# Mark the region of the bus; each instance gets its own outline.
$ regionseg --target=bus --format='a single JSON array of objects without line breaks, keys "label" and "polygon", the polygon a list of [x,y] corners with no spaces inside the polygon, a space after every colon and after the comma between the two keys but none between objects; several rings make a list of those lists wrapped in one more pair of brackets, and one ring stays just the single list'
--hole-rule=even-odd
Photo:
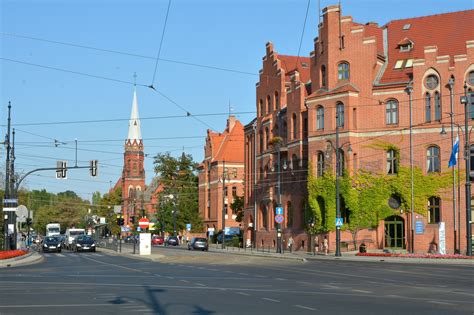
[{"label": "bus", "polygon": [[46,225],[46,236],[59,236],[60,234],[60,224],[58,223],[51,223]]}]

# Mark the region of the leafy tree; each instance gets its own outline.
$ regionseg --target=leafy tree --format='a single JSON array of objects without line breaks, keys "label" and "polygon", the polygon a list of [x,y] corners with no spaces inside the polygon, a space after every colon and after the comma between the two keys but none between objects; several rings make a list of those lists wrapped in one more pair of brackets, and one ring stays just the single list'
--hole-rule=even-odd
[{"label": "leafy tree", "polygon": [[115,205],[122,205],[122,192],[121,187],[110,192],[105,194],[101,198],[99,192],[94,193],[93,197],[94,210],[94,214],[106,218],[107,225],[112,234],[117,234],[120,232],[120,228],[117,224],[116,220],[117,218],[113,211]]},{"label": "leafy tree", "polygon": [[235,220],[238,222],[242,222],[243,216],[244,201],[244,197],[242,196],[235,196],[230,206],[231,208],[236,214],[237,215]]},{"label": "leafy tree", "polygon": [[[158,177],[163,189],[159,194],[160,203],[157,208],[157,216],[161,230],[168,232],[173,232],[173,211],[177,209],[176,216],[176,227],[177,231],[184,230],[187,223],[191,223],[193,231],[202,231],[203,227],[198,208],[198,178],[196,174],[197,164],[193,160],[191,155],[183,153],[179,158],[172,157],[168,151],[167,153],[159,153],[155,158],[154,164],[155,172]],[[174,196],[171,199],[170,195]]]}]

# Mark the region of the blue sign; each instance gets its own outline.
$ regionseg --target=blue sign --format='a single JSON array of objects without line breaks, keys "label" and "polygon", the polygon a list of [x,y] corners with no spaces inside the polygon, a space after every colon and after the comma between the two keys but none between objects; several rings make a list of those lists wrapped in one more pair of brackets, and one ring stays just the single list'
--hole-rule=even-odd
[{"label": "blue sign", "polygon": [[137,231],[140,232],[142,230],[141,227],[137,227]]},{"label": "blue sign", "polygon": [[190,224],[186,224],[186,230],[189,231],[191,230],[191,224],[189,223]]},{"label": "blue sign", "polygon": [[343,218],[336,218],[336,219],[335,223],[336,227],[340,227],[343,226]]},{"label": "blue sign", "polygon": [[275,210],[275,214],[278,215],[283,215],[283,207],[276,207]]},{"label": "blue sign", "polygon": [[282,223],[284,219],[282,215],[279,214],[275,216],[275,221],[278,223]]},{"label": "blue sign", "polygon": [[225,235],[240,235],[240,228],[238,227],[225,227],[224,232],[225,230]]},{"label": "blue sign", "polygon": [[424,225],[423,221],[416,221],[415,224],[415,233],[418,234],[424,234]]}]

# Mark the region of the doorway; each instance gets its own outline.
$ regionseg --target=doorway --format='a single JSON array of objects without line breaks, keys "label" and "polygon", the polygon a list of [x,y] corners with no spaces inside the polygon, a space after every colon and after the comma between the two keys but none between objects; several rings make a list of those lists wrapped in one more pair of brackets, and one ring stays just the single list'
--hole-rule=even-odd
[{"label": "doorway", "polygon": [[394,248],[405,249],[405,236],[404,219],[399,216],[391,216],[385,219],[385,246],[383,247],[390,248]]}]

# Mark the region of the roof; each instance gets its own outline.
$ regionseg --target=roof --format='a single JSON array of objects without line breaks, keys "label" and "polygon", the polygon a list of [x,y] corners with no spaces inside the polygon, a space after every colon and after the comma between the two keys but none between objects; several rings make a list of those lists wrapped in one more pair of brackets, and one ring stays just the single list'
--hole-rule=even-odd
[{"label": "roof", "polygon": [[[462,54],[466,54],[466,41],[470,40],[474,40],[474,10],[461,11],[392,21],[386,25],[388,36],[388,63],[387,68],[382,77],[380,83],[392,83],[409,80],[409,76],[412,72],[412,68],[394,69],[395,64],[397,60],[414,59],[424,59],[424,46],[436,46],[438,49],[437,56],[449,55],[452,56]],[[398,45],[408,39],[414,43],[413,47],[410,51],[404,52],[400,52]]]},{"label": "roof", "polygon": [[345,84],[337,87],[331,90],[320,89],[314,92],[310,95],[309,94],[308,99],[324,96],[342,93],[347,92],[354,92],[358,93],[361,91],[350,83]]},{"label": "roof", "polygon": [[139,117],[138,110],[138,104],[137,99],[136,88],[134,91],[133,98],[131,116],[129,122],[129,127],[128,136],[127,140],[140,140],[142,139],[141,134],[141,130]]},{"label": "roof", "polygon": [[244,128],[240,121],[236,120],[231,130],[230,131],[228,127],[223,133],[219,133],[208,131],[208,137],[212,147],[212,161],[227,161],[231,162],[244,163]]},{"label": "roof", "polygon": [[[299,71],[301,82],[306,83],[310,80],[310,57],[303,57],[284,55],[279,54],[277,58],[281,61],[281,65],[284,70],[287,77],[287,81],[289,81],[289,75],[295,70]],[[302,66],[304,62],[307,66]]]}]

